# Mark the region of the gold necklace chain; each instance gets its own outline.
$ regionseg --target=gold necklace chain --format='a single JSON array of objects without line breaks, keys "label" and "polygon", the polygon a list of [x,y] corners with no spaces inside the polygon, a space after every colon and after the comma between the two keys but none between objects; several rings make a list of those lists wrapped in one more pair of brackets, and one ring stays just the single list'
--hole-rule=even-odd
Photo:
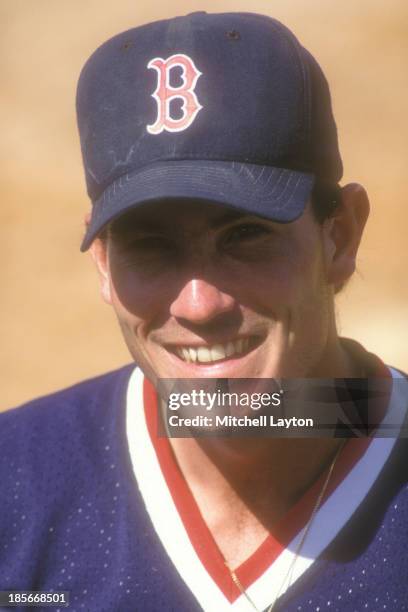
[{"label": "gold necklace chain", "polygon": [[[331,463],[326,477],[310,516],[302,535],[293,558],[276,595],[273,601],[266,610],[266,612],[272,612],[277,601],[286,582],[289,580],[289,587],[293,574],[294,568],[300,554],[302,548],[309,532],[326,491],[338,458],[345,444],[346,440],[343,440],[339,446]],[[256,612],[262,612],[255,604],[243,586],[235,572],[229,565],[225,559],[225,564],[229,570],[232,580]]]}]

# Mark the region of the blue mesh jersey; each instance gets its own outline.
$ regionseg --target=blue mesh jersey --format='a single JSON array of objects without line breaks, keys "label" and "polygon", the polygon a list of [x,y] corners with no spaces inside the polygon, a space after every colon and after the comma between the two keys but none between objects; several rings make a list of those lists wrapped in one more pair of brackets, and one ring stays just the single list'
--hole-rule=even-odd
[{"label": "blue mesh jersey", "polygon": [[[154,527],[135,479],[126,435],[126,392],[134,366],[128,366],[112,373],[93,379],[0,415],[0,590],[70,591],[70,612],[148,612],[152,611],[197,612],[202,609],[171,560]],[[395,444],[383,468],[362,504],[328,547],[278,601],[274,609],[287,612],[318,611],[377,612],[387,610],[393,612],[408,609],[408,528],[407,443],[402,439]],[[247,610],[242,600],[230,610]]]}]

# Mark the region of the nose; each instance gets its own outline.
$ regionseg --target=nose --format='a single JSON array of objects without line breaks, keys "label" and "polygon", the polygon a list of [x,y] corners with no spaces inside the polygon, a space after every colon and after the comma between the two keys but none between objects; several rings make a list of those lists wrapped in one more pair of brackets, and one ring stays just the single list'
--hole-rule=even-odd
[{"label": "nose", "polygon": [[173,317],[185,319],[192,323],[200,324],[204,324],[209,322],[219,315],[233,310],[235,305],[235,301],[233,297],[223,292],[213,284],[203,279],[190,279],[181,289],[173,301],[170,307],[170,312]]}]

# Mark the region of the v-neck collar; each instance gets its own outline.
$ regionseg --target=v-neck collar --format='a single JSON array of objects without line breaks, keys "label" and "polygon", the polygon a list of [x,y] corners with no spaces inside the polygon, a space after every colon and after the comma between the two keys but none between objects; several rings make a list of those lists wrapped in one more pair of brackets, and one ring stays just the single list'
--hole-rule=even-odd
[{"label": "v-neck collar", "polygon": [[[157,534],[180,575],[197,599],[204,610],[221,612],[225,610],[244,611],[253,609],[233,581],[222,556],[206,524],[178,466],[168,439],[157,435],[157,397],[155,389],[137,368],[130,378],[127,399],[127,434],[133,469],[140,491]],[[279,540],[271,533],[254,553],[235,570],[239,580],[259,609],[264,609],[298,579],[333,540],[364,499],[374,483],[393,448],[396,439],[380,439],[360,438],[348,441],[337,462],[324,497],[294,566],[293,559],[327,472],[323,474],[291,509],[279,523]],[[405,412],[398,385],[393,385],[389,405],[383,422],[402,423]]]}]

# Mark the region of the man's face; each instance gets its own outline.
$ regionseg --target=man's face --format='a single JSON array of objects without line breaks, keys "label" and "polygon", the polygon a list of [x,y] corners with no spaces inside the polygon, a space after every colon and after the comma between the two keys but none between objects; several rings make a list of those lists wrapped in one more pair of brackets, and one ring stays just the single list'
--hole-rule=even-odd
[{"label": "man's face", "polygon": [[309,205],[297,222],[279,224],[209,203],[162,201],[132,211],[113,224],[106,246],[99,244],[99,257],[105,268],[105,298],[113,305],[132,356],[145,372],[160,378],[273,378],[317,375],[332,333],[332,290],[326,279],[321,226],[315,220]]}]

